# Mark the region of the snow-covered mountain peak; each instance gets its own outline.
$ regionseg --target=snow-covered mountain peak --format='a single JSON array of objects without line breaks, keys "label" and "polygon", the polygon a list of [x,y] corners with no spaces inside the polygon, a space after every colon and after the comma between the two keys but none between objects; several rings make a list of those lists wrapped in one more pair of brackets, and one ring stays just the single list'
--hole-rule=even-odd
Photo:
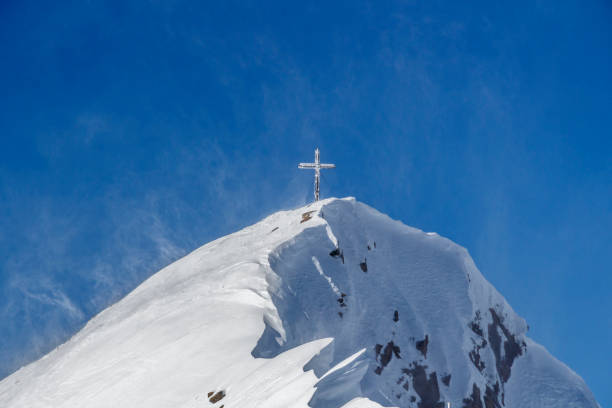
[{"label": "snow-covered mountain peak", "polygon": [[406,226],[351,198],[323,200],[295,210],[278,212],[252,226],[209,243],[152,276],[122,300],[93,318],[77,335],[45,357],[0,381],[0,406],[15,407],[277,407],[356,408],[384,406],[425,408],[442,407],[447,400],[454,407],[598,407],[583,380],[526,336],[527,325],[483,277],[465,249],[440,236]]}]

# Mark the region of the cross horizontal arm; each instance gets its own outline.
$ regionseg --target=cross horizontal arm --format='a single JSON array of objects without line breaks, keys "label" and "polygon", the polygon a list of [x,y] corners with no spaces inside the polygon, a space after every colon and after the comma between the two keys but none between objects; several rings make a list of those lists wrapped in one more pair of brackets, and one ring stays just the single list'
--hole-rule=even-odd
[{"label": "cross horizontal arm", "polygon": [[313,168],[313,169],[318,167],[322,169],[328,169],[337,167],[334,165],[336,164],[325,164],[307,163],[301,163],[297,166],[300,168],[305,168],[309,169]]}]

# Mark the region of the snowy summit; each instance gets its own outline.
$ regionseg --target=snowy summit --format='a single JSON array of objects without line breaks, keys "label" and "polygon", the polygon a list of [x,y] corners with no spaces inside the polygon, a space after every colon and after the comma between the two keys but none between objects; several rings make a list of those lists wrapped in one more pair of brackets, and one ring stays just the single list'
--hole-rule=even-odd
[{"label": "snowy summit", "polygon": [[125,298],[94,317],[81,331],[60,347],[0,382],[0,406],[5,408],[66,407],[304,408],[445,407],[492,408],[600,407],[581,378],[526,336],[527,325],[480,273],[465,249],[442,237],[408,227],[351,198],[323,200],[299,209],[275,213],[254,225],[207,244],[153,275]]}]

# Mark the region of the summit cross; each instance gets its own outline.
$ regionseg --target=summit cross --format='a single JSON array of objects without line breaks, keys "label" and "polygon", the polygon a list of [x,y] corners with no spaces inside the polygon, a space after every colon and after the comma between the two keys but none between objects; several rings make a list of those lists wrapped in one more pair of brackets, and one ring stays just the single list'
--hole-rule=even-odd
[{"label": "summit cross", "polygon": [[320,171],[320,169],[328,169],[335,168],[335,164],[328,164],[320,163],[320,153],[318,147],[315,150],[315,159],[314,163],[300,163],[297,168],[304,169],[314,169],[315,171],[314,191],[315,201],[319,200]]}]

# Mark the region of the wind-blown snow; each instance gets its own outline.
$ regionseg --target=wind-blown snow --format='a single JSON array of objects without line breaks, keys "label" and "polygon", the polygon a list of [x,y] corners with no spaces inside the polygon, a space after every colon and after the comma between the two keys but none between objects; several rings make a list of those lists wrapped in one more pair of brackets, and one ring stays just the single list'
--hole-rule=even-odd
[{"label": "wind-blown snow", "polygon": [[339,297],[341,297],[341,293],[337,286],[336,286],[331,278],[324,273],[318,260],[314,255],[312,259],[314,265],[321,276],[328,282],[330,287],[335,294]]},{"label": "wind-blown snow", "polygon": [[208,244],[158,272],[122,300],[96,316],[67,343],[0,382],[0,407],[272,407],[359,408],[387,406],[429,408],[451,402],[453,407],[599,407],[581,378],[525,336],[527,325],[480,273],[465,249],[444,238],[408,227],[351,198],[324,200],[304,208],[273,214],[259,223]]}]

